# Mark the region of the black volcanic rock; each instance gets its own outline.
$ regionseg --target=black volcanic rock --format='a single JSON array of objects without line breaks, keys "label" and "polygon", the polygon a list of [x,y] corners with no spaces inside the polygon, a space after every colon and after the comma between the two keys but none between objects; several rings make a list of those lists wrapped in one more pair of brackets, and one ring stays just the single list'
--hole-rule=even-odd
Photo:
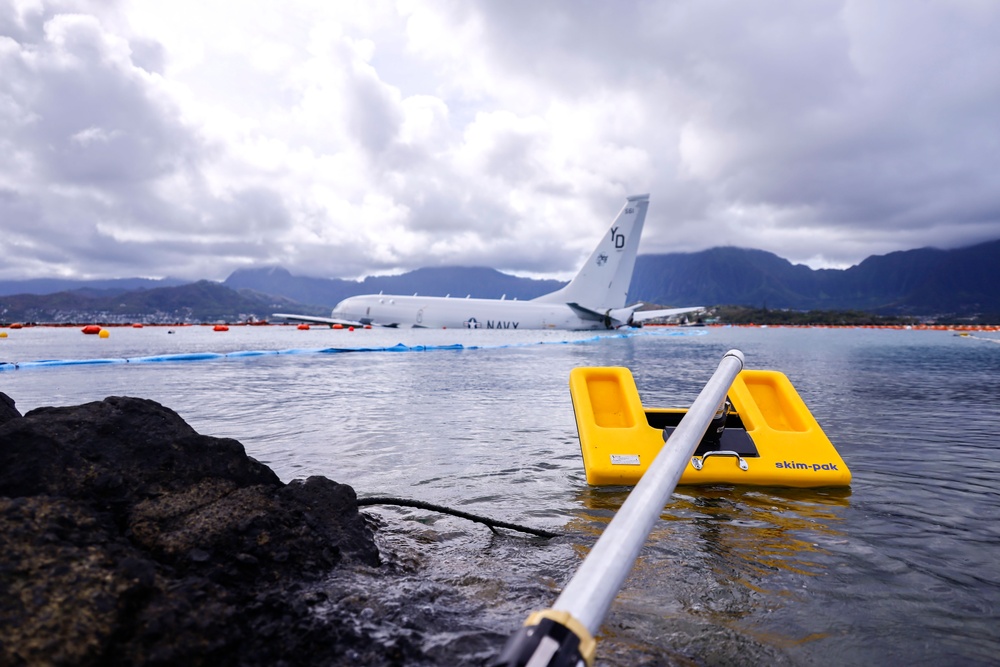
[{"label": "black volcanic rock", "polygon": [[364,610],[353,608],[349,594],[319,614],[316,609],[336,594],[338,573],[348,567],[373,569],[381,560],[367,519],[358,512],[354,489],[318,476],[284,485],[269,468],[247,456],[238,441],[199,435],[173,411],[146,399],[115,397],[75,407],[33,409],[21,418],[8,397],[0,396],[0,664],[147,665],[358,665],[425,664],[426,656],[407,638],[354,622]]},{"label": "black volcanic rock", "polygon": [[7,394],[0,393],[0,426],[12,419],[19,418],[21,417],[15,406],[15,401],[6,395]]}]

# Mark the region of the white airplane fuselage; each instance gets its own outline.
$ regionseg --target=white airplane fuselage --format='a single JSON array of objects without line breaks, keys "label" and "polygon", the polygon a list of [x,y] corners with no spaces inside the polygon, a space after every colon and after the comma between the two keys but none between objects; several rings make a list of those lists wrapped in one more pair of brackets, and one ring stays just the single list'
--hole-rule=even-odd
[{"label": "white airplane fuselage", "polygon": [[643,304],[625,305],[649,200],[649,195],[635,195],[626,198],[625,204],[584,265],[569,283],[556,291],[525,301],[497,299],[391,295],[363,295],[350,297],[337,304],[329,318],[279,313],[273,316],[289,320],[334,325],[367,325],[400,327],[502,329],[559,329],[580,330],[609,329],[636,324],[658,316],[668,316],[700,310],[696,307],[635,312]]},{"label": "white airplane fuselage", "polygon": [[606,329],[605,321],[581,318],[569,305],[526,301],[473,298],[457,298],[387,295],[363,295],[344,299],[332,312],[332,319],[404,327],[495,329],[568,329],[573,330]]}]

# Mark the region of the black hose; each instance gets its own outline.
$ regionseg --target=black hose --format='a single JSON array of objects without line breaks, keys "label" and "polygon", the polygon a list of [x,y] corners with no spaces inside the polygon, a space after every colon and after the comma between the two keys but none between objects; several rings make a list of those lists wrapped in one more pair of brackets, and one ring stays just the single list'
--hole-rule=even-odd
[{"label": "black hose", "polygon": [[366,498],[358,498],[357,502],[358,506],[383,505],[393,505],[410,507],[434,511],[462,518],[486,525],[492,532],[497,533],[496,528],[504,528],[547,538],[561,537],[560,534],[538,529],[500,521],[421,501],[407,499],[387,497],[370,497]]}]

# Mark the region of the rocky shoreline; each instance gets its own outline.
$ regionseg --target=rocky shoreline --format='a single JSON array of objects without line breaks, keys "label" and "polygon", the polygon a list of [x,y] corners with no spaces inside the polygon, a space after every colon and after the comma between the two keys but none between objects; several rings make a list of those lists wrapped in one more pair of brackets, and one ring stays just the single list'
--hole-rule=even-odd
[{"label": "rocky shoreline", "polygon": [[[284,484],[269,468],[248,456],[239,441],[200,435],[174,412],[150,400],[117,396],[79,406],[35,409],[21,416],[10,397],[0,393],[0,594],[0,665],[387,665],[444,664],[420,648],[422,618],[411,615],[380,623],[349,573],[365,572],[369,578],[394,576],[374,540],[374,520],[359,512],[353,488],[319,476]],[[486,632],[479,642],[479,656],[501,646],[502,637]]]}]

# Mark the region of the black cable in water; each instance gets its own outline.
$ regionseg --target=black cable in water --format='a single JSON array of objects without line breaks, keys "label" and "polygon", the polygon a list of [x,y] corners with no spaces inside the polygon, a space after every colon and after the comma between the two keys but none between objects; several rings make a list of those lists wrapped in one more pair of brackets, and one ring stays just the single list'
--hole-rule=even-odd
[{"label": "black cable in water", "polygon": [[462,518],[486,525],[492,532],[496,533],[496,527],[504,528],[547,538],[560,537],[560,534],[538,529],[500,521],[421,501],[407,499],[387,497],[370,497],[366,498],[358,498],[357,502],[358,506],[383,505],[394,505],[410,507],[434,511]]}]

